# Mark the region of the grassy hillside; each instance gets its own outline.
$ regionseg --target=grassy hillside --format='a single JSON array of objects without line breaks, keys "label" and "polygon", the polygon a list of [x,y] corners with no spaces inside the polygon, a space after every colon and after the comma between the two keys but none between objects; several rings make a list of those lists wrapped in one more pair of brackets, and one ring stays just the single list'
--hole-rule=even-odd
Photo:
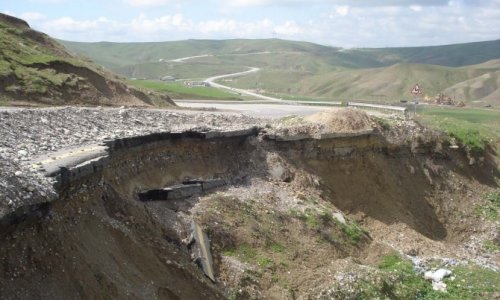
[{"label": "grassy hillside", "polygon": [[84,104],[107,105],[154,105],[155,103],[172,104],[168,96],[154,95],[148,95],[136,89],[129,87],[116,76],[103,70],[103,68],[79,57],[71,54],[61,45],[46,35],[31,29],[25,21],[0,13],[0,98],[1,104],[30,104],[34,103],[55,104]]},{"label": "grassy hillside", "polygon": [[429,64],[456,67],[477,64],[494,59],[499,58],[500,52],[500,40],[489,41],[461,44],[437,46],[421,47],[391,48],[356,49],[348,51],[352,54],[362,57],[368,57],[386,66],[401,62],[415,63],[420,64]]},{"label": "grassy hillside", "polygon": [[[368,101],[393,102],[412,97],[409,91],[416,83],[420,84],[427,98],[432,98],[439,93],[444,93],[460,101],[475,105],[496,104],[499,100],[500,40],[465,44],[425,47],[368,49],[341,49],[308,43],[272,39],[268,40],[231,40],[219,41],[195,40],[155,43],[86,43],[62,42],[67,46],[77,52],[88,56],[126,77],[155,79],[167,75],[179,78],[206,78],[213,75],[240,71],[248,66],[261,68],[257,73],[233,79],[228,85],[241,88],[257,90],[262,93],[292,99],[342,100],[348,98]],[[180,62],[168,61],[177,58],[198,55],[210,55]]]},{"label": "grassy hillside", "polygon": [[488,69],[485,64],[474,66],[456,68],[432,65],[399,63],[389,67],[362,69],[346,69],[317,74],[312,74],[295,70],[266,70],[244,77],[236,78],[229,84],[236,87],[249,89],[260,88],[270,93],[296,95],[318,99],[344,100],[349,99],[383,102],[396,102],[402,99],[411,99],[410,89],[418,82],[423,91],[423,97],[433,98],[437,94],[443,92],[453,97],[458,101],[484,101],[479,103],[493,103],[498,100],[495,96],[498,92],[499,83],[497,74],[500,69],[493,61]]},{"label": "grassy hillside", "polygon": [[431,64],[456,67],[481,63],[490,60],[500,58],[500,40],[473,43],[427,47],[391,48],[343,49],[304,42],[290,41],[275,39],[253,40],[238,39],[234,40],[192,40],[168,42],[142,43],[112,43],[108,42],[86,43],[60,41],[63,45],[76,52],[88,56],[97,62],[112,69],[125,66],[148,62],[155,62],[161,59],[172,59],[189,56],[209,54],[226,54],[264,52],[297,52],[306,53],[313,57],[319,58],[329,65],[351,68],[369,68],[386,66],[404,62],[422,64]]},{"label": "grassy hillside", "polygon": [[476,151],[483,151],[488,145],[492,146],[496,154],[497,158],[500,158],[500,152],[498,151],[500,144],[500,111],[491,109],[458,108],[450,107],[440,107],[423,105],[418,107],[418,119],[426,124],[439,129],[445,132],[456,139],[460,144],[468,145],[471,150]]},{"label": "grassy hillside", "polygon": [[161,63],[159,62],[138,64],[116,68],[116,72],[123,74],[127,74],[129,78],[148,79],[159,79],[164,76],[169,75],[179,79],[204,79],[212,76],[238,72],[246,70],[247,68],[241,66],[231,65],[225,65],[210,63],[201,63],[188,61],[185,63]]},{"label": "grassy hillside", "polygon": [[166,42],[136,43],[113,43],[107,42],[89,43],[85,43],[65,41],[59,41],[68,48],[78,53],[88,56],[98,63],[113,69],[119,67],[151,62],[156,62],[160,59],[168,60],[182,57],[211,54],[223,54],[248,53],[269,51],[271,52],[288,51],[307,52],[307,53],[324,55],[339,50],[335,48],[304,42],[286,41],[277,39],[267,40],[258,40],[237,39],[233,40],[193,40]]}]

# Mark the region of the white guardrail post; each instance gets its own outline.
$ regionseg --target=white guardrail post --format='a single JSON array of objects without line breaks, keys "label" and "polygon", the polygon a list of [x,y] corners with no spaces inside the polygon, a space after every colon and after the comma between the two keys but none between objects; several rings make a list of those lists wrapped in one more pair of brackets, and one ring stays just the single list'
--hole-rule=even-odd
[{"label": "white guardrail post", "polygon": [[405,119],[408,118],[408,109],[405,107],[396,106],[384,105],[376,104],[372,104],[357,102],[347,102],[347,106],[353,107],[366,108],[370,108],[386,110],[390,110],[400,112],[404,114]]}]

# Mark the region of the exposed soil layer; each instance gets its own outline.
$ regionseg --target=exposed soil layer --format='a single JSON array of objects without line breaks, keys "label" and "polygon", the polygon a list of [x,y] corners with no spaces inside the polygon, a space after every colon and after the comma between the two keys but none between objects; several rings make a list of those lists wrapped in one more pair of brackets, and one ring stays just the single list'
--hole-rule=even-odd
[{"label": "exposed soil layer", "polygon": [[[490,237],[494,230],[474,214],[475,205],[482,203],[481,193],[496,188],[497,171],[487,158],[481,165],[469,166],[467,156],[460,150],[452,150],[438,137],[413,124],[419,142],[395,139],[377,128],[373,134],[338,138],[279,141],[272,135],[261,134],[203,139],[195,135],[157,141],[111,152],[108,164],[100,171],[61,188],[59,200],[38,209],[36,213],[1,228],[0,264],[0,295],[6,299],[70,299],[74,298],[147,299],[213,299],[230,297],[271,299],[316,297],[339,279],[339,270],[367,268],[388,253],[413,251],[423,256],[442,255],[464,259],[477,258],[478,253],[464,248],[472,239]],[[142,202],[137,195],[143,191],[177,184],[190,179],[224,179],[228,186],[177,201]],[[193,219],[200,223],[211,239],[216,281],[212,283],[196,265],[185,241],[189,236],[189,224]],[[496,265],[495,258],[490,256],[487,263]]]}]

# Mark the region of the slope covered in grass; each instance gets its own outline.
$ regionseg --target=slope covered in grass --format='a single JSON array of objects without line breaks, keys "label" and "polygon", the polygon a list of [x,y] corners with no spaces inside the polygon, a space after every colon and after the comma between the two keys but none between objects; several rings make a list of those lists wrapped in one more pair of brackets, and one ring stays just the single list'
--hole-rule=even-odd
[{"label": "slope covered in grass", "polygon": [[[421,85],[427,98],[432,99],[439,93],[444,93],[458,101],[464,101],[478,106],[497,103],[500,95],[498,74],[500,54],[500,40],[463,44],[425,47],[365,49],[344,49],[303,42],[288,41],[275,39],[261,40],[193,40],[170,42],[146,43],[86,43],[62,42],[74,51],[88,56],[105,66],[126,77],[155,79],[168,75],[178,78],[207,78],[215,73],[224,74],[238,71],[249,66],[261,68],[260,72],[235,79],[229,85],[240,88],[257,90],[265,94],[294,99],[326,99],[339,100],[350,99],[367,101],[394,102],[412,97],[409,91],[417,82]],[[180,62],[171,60],[178,58],[205,55]]]},{"label": "slope covered in grass", "polygon": [[152,105],[156,103],[167,104],[171,102],[168,96],[148,95],[138,90],[129,87],[116,76],[106,71],[101,67],[69,53],[63,46],[46,35],[31,29],[25,21],[0,13],[0,99],[3,104],[31,104],[35,103],[52,104],[84,104],[107,105]]}]

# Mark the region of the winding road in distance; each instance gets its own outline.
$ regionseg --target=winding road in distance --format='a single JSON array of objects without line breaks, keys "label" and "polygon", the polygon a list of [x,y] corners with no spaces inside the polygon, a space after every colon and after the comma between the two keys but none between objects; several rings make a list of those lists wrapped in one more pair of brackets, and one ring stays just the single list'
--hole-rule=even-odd
[{"label": "winding road in distance", "polygon": [[[235,73],[219,75],[207,78],[203,81],[209,83],[213,87],[225,90],[232,92],[254,97],[265,100],[272,101],[282,101],[282,99],[266,96],[253,92],[242,89],[234,88],[217,83],[215,81],[220,79],[233,77],[237,77],[246,75],[260,71],[260,68],[252,67],[246,67],[250,70]],[[168,62],[175,62],[182,63],[187,60],[215,56],[212,54],[205,54],[203,55],[191,56],[168,60]],[[230,55],[245,55],[266,54],[273,53],[271,52],[265,51],[263,52],[252,53],[234,54],[227,54]]]},{"label": "winding road in distance", "polygon": [[257,93],[242,89],[234,88],[217,83],[215,81],[220,79],[232,77],[237,77],[242,76],[260,71],[260,69],[255,67],[249,67],[248,66],[249,70],[235,73],[220,75],[215,76],[205,79],[204,81],[209,83],[213,87],[223,89],[242,94],[255,97],[261,99],[272,101],[282,101],[282,99],[266,96]]},{"label": "winding road in distance", "polygon": [[[210,77],[204,80],[213,87],[242,95],[250,96],[267,101],[259,102],[245,101],[241,102],[227,101],[198,101],[194,100],[182,101],[175,101],[180,106],[195,108],[212,108],[232,111],[237,110],[244,111],[252,115],[272,117],[281,116],[288,114],[308,115],[326,108],[324,107],[340,106],[342,102],[336,101],[290,101],[264,95],[243,89],[235,88],[231,87],[215,82],[220,79],[243,76],[260,71],[260,68],[247,66],[248,70],[234,73],[218,75]],[[385,105],[380,105],[368,103],[351,102],[347,105],[364,109],[371,108],[400,112],[406,116],[407,108]],[[182,63],[190,59],[200,58],[215,55],[207,54],[180,58],[169,61],[179,62]],[[272,53],[270,52],[260,52],[256,54]],[[375,112],[369,112],[372,114],[380,114]],[[312,104],[317,107],[311,107]]]}]

